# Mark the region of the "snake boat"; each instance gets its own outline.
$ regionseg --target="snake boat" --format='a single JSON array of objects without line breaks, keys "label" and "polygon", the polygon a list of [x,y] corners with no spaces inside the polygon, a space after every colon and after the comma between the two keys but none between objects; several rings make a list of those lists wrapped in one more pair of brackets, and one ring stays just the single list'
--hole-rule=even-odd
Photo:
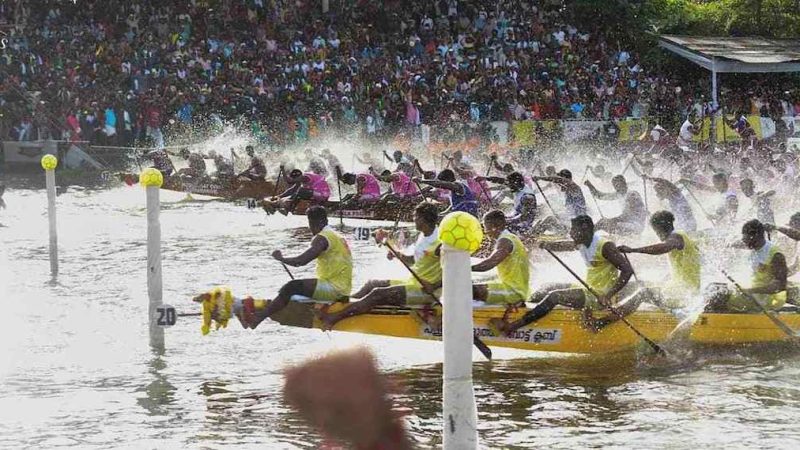
[{"label": "snake boat", "polygon": [[[165,178],[161,189],[192,194],[222,198],[228,200],[238,200],[254,198],[259,199],[275,194],[276,190],[274,181],[241,181],[237,179],[226,181],[210,178],[205,178],[198,181],[183,179],[177,176]],[[119,179],[130,186],[139,182],[139,174],[121,173]]]},{"label": "snake boat", "polygon": [[[584,328],[580,311],[556,309],[542,319],[507,336],[499,337],[492,334],[487,324],[489,319],[503,317],[506,311],[504,307],[481,305],[473,309],[474,331],[487,345],[537,351],[584,354],[602,354],[636,349],[643,342],[622,322],[614,323],[596,333]],[[740,347],[750,345],[789,342],[787,337],[765,314],[738,314],[704,313],[685,328],[674,315],[660,311],[637,311],[626,318],[647,337],[658,343],[668,340],[680,324],[690,343],[719,347]],[[341,320],[332,330],[338,331],[427,340],[441,340],[441,331],[436,319],[442,313],[439,308],[422,310],[417,308],[380,307],[370,313]],[[344,305],[310,301],[296,296],[284,310],[274,315],[271,319],[285,326],[321,329],[321,323],[316,317],[314,310],[327,306],[331,312],[341,309]],[[776,314],[782,321],[795,330],[800,329],[800,315],[795,307],[790,307]],[[521,317],[526,310],[522,309],[508,314],[508,319],[515,320]]]}]

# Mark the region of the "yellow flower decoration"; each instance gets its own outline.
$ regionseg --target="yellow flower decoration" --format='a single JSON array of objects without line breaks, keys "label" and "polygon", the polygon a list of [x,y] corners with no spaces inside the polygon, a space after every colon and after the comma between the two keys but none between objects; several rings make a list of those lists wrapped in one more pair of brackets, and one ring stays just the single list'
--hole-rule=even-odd
[{"label": "yellow flower decoration", "polygon": [[[215,330],[227,327],[228,322],[232,315],[233,296],[230,289],[226,287],[217,287],[208,292],[208,298],[203,300],[202,307],[203,322],[201,328],[202,335],[207,335],[210,331],[211,324],[215,321]],[[216,312],[216,319],[212,319],[213,312]]]}]

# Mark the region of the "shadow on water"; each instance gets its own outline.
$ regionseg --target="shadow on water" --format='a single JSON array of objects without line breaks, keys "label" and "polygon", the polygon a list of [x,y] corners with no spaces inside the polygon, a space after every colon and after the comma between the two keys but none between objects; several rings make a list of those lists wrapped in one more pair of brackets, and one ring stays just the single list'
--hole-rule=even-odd
[{"label": "shadow on water", "polygon": [[174,385],[170,383],[164,372],[167,366],[163,356],[163,352],[154,351],[154,356],[148,363],[148,373],[154,378],[146,385],[135,390],[146,395],[137,397],[137,404],[147,411],[148,415],[155,416],[165,416],[175,413],[169,409],[176,403],[175,393],[177,389]]}]

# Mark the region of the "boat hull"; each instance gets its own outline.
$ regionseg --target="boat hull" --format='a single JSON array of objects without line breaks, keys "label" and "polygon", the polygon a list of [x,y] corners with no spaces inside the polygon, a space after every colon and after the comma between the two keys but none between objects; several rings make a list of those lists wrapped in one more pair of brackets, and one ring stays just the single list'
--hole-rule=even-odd
[{"label": "boat hull", "polygon": [[[493,336],[487,325],[489,319],[502,317],[505,309],[501,307],[479,307],[473,311],[474,331],[490,346],[549,352],[589,354],[601,354],[636,349],[643,341],[623,323],[617,322],[596,333],[583,328],[579,311],[557,309],[535,323],[519,330],[509,337]],[[788,341],[786,335],[763,314],[718,314],[707,313],[702,315],[683,332],[688,334],[688,340],[693,343],[705,345],[731,347]],[[334,327],[335,331],[429,340],[439,340],[442,334],[436,328],[420,318],[419,310],[403,308],[378,308],[371,313],[342,320]],[[649,338],[660,343],[667,341],[679,325],[678,319],[667,313],[655,311],[638,311],[628,317],[629,322]],[[285,310],[273,316],[273,320],[287,326],[321,329],[321,324],[314,314],[314,310],[322,304],[292,302]],[[800,329],[800,313],[779,313],[780,318],[793,329]],[[519,319],[525,311],[521,310],[508,315],[510,320]],[[330,311],[335,311],[345,306],[340,304],[330,305]]]},{"label": "boat hull", "polygon": [[[232,180],[229,182],[223,182],[213,179],[205,179],[197,183],[184,180],[177,176],[173,176],[165,179],[161,189],[179,192],[222,198],[227,200],[256,199],[261,199],[273,195],[277,192],[274,181],[246,181]],[[133,184],[138,183],[138,175],[134,174],[124,173],[120,175],[120,179],[128,184]]]}]

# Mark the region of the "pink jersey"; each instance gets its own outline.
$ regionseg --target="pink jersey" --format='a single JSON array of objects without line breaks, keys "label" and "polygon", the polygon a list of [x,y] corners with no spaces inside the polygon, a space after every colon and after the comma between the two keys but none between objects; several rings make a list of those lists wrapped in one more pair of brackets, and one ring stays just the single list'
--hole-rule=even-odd
[{"label": "pink jersey", "polygon": [[419,191],[418,187],[412,182],[410,177],[405,173],[401,171],[396,171],[393,175],[397,179],[391,182],[392,192],[400,197],[410,197],[416,195]]},{"label": "pink jersey", "polygon": [[480,202],[489,202],[490,200],[489,196],[490,192],[489,187],[485,180],[481,181],[477,181],[476,177],[470,177],[467,181],[468,186],[473,193]]},{"label": "pink jersey", "polygon": [[316,174],[312,172],[308,172],[303,175],[309,180],[303,183],[303,188],[309,189],[313,191],[313,200],[320,202],[329,200],[330,194],[330,188],[324,176]]},{"label": "pink jersey", "polygon": [[357,180],[362,182],[363,186],[360,192],[360,198],[363,200],[378,200],[380,197],[380,187],[377,179],[372,175],[368,173],[357,174]]}]

